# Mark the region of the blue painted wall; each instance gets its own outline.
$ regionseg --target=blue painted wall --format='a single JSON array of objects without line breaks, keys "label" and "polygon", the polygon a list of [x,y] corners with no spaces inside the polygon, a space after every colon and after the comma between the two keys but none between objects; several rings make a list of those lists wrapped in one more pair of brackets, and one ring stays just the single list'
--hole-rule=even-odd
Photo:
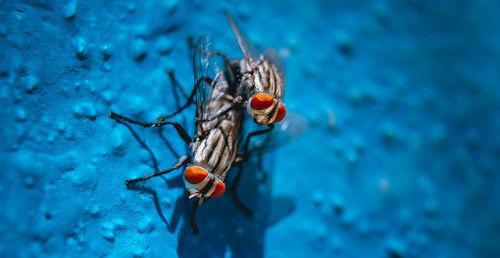
[{"label": "blue painted wall", "polygon": [[[37,1],[1,1],[0,6],[0,158],[3,173],[0,182],[0,257],[82,256],[141,257],[464,257],[498,257],[500,236],[499,178],[500,146],[499,86],[500,34],[499,4],[494,1],[245,1]],[[166,70],[173,70],[186,91],[192,87],[193,77],[187,36],[211,35],[215,47],[235,58],[242,57],[223,13],[228,9],[258,48],[276,47],[284,58],[287,80],[286,99],[287,109],[301,114],[308,120],[308,129],[298,140],[270,155],[251,160],[246,166],[239,191],[241,199],[257,214],[251,220],[234,206],[229,193],[202,205],[196,217],[202,234],[193,237],[188,220],[191,204],[183,187],[182,170],[127,189],[123,181],[169,167],[188,150],[169,127],[160,131],[133,127],[133,132],[107,117],[110,110],[145,121],[154,121],[158,115],[172,112],[177,105]],[[194,111],[192,107],[176,119],[192,130]]]}]

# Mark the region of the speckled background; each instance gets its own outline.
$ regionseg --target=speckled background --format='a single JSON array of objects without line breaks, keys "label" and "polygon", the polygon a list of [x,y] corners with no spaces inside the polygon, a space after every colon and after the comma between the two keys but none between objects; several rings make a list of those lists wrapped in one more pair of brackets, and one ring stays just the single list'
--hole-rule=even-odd
[{"label": "speckled background", "polygon": [[[500,237],[499,177],[500,143],[499,132],[500,66],[500,20],[497,15],[500,5],[494,1],[396,1],[177,1],[51,1],[0,1],[0,158],[2,170],[0,184],[0,256],[5,257],[176,257],[498,257]],[[229,10],[259,50],[273,45],[283,57],[287,81],[286,98],[287,109],[300,114],[308,120],[308,128],[296,141],[268,155],[253,159],[246,164],[239,191],[241,198],[257,215],[251,220],[237,209],[227,193],[202,205],[196,217],[202,234],[194,236],[188,221],[191,204],[183,187],[182,170],[129,188],[123,183],[125,179],[147,175],[159,169],[168,168],[188,150],[172,129],[130,129],[106,117],[110,110],[144,121],[154,121],[158,115],[172,112],[181,100],[175,99],[166,70],[172,70],[187,91],[193,84],[192,64],[186,38],[210,35],[215,48],[237,58],[242,57],[224,15],[224,10]],[[192,131],[194,108],[175,118]]]}]

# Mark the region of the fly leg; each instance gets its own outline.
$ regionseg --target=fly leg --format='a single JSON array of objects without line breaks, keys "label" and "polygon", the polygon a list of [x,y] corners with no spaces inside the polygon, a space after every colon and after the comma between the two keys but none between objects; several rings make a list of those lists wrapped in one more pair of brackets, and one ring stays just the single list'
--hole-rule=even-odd
[{"label": "fly leg", "polygon": [[238,175],[237,173],[236,177],[233,182],[230,190],[233,197],[233,199],[237,207],[242,210],[242,212],[246,214],[247,216],[252,217],[253,215],[252,211],[245,206],[243,204],[239,198],[236,191],[237,191],[237,187],[239,183],[243,169],[243,167],[241,163],[238,163],[233,165],[238,166],[239,166]]},{"label": "fly leg", "polygon": [[174,170],[176,170],[190,162],[190,158],[186,157],[188,156],[182,156],[178,161],[172,168],[166,170],[160,171],[158,171],[152,174],[141,178],[130,180],[126,180],[125,182],[127,186],[130,184],[148,180],[149,179],[153,177],[159,176],[170,172]]},{"label": "fly leg", "polygon": [[[168,70],[167,73],[168,74],[171,81],[171,85],[172,95],[174,96],[176,107],[177,109],[182,111],[184,108],[181,109],[181,105],[179,99],[179,91],[186,101],[187,99],[189,104],[193,102],[193,97],[194,93],[193,91],[189,97],[182,87],[182,86],[175,78],[174,73],[172,70]],[[160,128],[158,132],[160,137],[164,142],[167,146],[169,150],[173,153],[176,158],[179,160],[180,156],[173,147],[167,139],[163,136],[162,132],[162,128]],[[157,121],[163,121],[165,120],[165,116],[159,116]],[[184,117],[182,117],[181,123],[185,128],[186,126],[184,118]],[[180,111],[176,112],[180,114]],[[186,107],[189,105],[188,103]]]},{"label": "fly leg", "polygon": [[198,205],[199,207],[199,203],[198,201],[194,201],[192,211],[190,217],[190,221],[193,231],[194,234],[198,234],[199,232],[199,230],[196,224],[195,219],[195,215]]},{"label": "fly leg", "polygon": [[[229,59],[226,54],[225,54],[221,52],[216,51],[212,51],[210,54],[210,57],[217,56],[217,55],[221,56],[224,60],[225,65],[230,68],[231,67],[231,63]],[[231,70],[230,72],[232,72]]]},{"label": "fly leg", "polygon": [[263,134],[269,132],[274,129],[274,124],[269,124],[267,129],[265,129],[253,132],[248,134],[244,145],[244,152],[242,155],[242,159],[243,161],[247,161],[249,157],[250,154],[248,149],[250,141],[251,138],[255,136]]},{"label": "fly leg", "polygon": [[111,111],[109,114],[109,117],[116,120],[121,120],[125,121],[129,123],[140,125],[144,127],[160,127],[166,125],[172,125],[176,130],[179,135],[185,142],[188,146],[191,142],[191,138],[190,137],[182,126],[176,122],[172,121],[163,121],[159,120],[158,122],[152,123],[145,123],[136,121],[126,117],[122,116]]},{"label": "fly leg", "polygon": [[221,52],[215,51],[214,51],[210,53],[209,57],[220,56],[223,58],[225,66],[230,76],[230,81],[234,83],[236,78],[235,74],[232,67],[231,62],[227,56],[227,55]]},{"label": "fly leg", "polygon": [[172,70],[168,70],[167,73],[168,74],[171,81],[173,87],[174,87],[173,89],[177,88],[180,91],[184,98],[188,99],[189,97],[185,91],[182,86],[176,79]]},{"label": "fly leg", "polygon": [[206,82],[210,84],[211,84],[213,80],[211,78],[207,77],[201,77],[197,82],[190,95],[187,97],[187,94],[184,91],[180,85],[176,80],[174,76],[172,71],[168,72],[174,86],[178,87],[181,91],[182,95],[188,98],[187,99],[187,102],[181,107],[176,111],[168,115],[164,116],[159,116],[157,120],[162,121],[165,119],[170,118],[175,116],[181,112],[189,106],[195,103],[194,98],[196,94],[196,90],[201,82]]},{"label": "fly leg", "polygon": [[206,119],[200,120],[203,122],[211,121],[222,116],[226,114],[230,111],[236,108],[239,108],[243,102],[243,100],[241,96],[237,96],[239,97],[236,97],[231,105],[227,108],[223,110],[218,112],[214,115],[210,116]]},{"label": "fly leg", "polygon": [[248,160],[249,156],[248,146],[250,141],[251,137],[269,132],[270,131],[274,128],[274,124],[269,124],[269,128],[253,132],[247,135],[247,136],[244,147],[244,151],[243,155],[237,158],[233,164],[235,166],[239,166],[238,174],[236,176],[230,189],[235,203],[237,207],[241,209],[244,213],[250,217],[254,216],[253,215],[252,211],[245,207],[239,198],[237,194],[237,187],[239,183],[242,173],[243,169],[242,162]]},{"label": "fly leg", "polygon": [[[156,171],[159,170],[157,160],[155,156],[151,150],[146,144],[137,134],[128,123],[126,123],[120,120],[116,120],[117,122],[122,124],[127,127],[134,137],[145,150],[151,155],[153,163],[154,168]],[[178,156],[177,158],[179,158]]]},{"label": "fly leg", "polygon": [[[187,94],[184,90],[180,84],[175,78],[173,71],[167,71],[172,84],[174,87],[174,91],[176,87],[187,100],[187,102],[181,107],[176,111],[168,115],[164,116],[159,116],[157,120],[162,121],[165,119],[170,118],[178,114],[188,107],[189,106],[194,103],[194,97],[196,93],[196,87],[194,88],[189,96]],[[173,95],[177,96],[176,94]]]}]

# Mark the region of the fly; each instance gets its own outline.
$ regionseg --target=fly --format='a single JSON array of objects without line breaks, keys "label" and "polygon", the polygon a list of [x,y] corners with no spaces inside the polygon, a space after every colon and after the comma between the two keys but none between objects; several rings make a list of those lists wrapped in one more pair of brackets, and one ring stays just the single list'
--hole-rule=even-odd
[{"label": "fly", "polygon": [[[188,166],[184,173],[185,185],[190,199],[197,198],[193,205],[191,216],[191,223],[194,233],[199,233],[194,218],[197,207],[202,204],[204,200],[222,195],[226,189],[225,178],[231,167],[236,166],[240,167],[231,188],[231,192],[236,204],[246,214],[251,216],[252,212],[243,205],[236,194],[236,190],[242,171],[242,162],[246,161],[251,153],[259,153],[291,141],[305,130],[305,119],[291,115],[292,120],[283,123],[271,134],[264,134],[274,129],[273,124],[269,124],[269,128],[253,132],[243,136],[244,108],[239,104],[244,103],[246,96],[242,96],[242,79],[245,75],[239,74],[243,61],[230,62],[223,53],[210,50],[211,43],[208,37],[203,36],[196,42],[193,61],[195,84],[186,104],[170,115],[158,117],[158,121],[153,123],[142,123],[112,112],[108,115],[113,119],[124,121],[146,127],[160,127],[166,125],[174,126],[178,134],[191,149],[190,154],[179,158],[174,167],[140,178],[125,181],[127,185],[139,182],[174,171],[188,164]],[[196,103],[195,126],[195,134],[192,139],[184,128],[177,122],[164,120],[179,113],[192,103]],[[276,122],[279,111],[268,121]],[[177,85],[172,73],[170,75],[173,85]],[[256,142],[250,145],[250,139],[255,136]],[[258,92],[259,89],[255,89],[251,92]],[[296,125],[291,127],[291,123]]]},{"label": "fly", "polygon": [[246,107],[249,114],[256,124],[266,125],[282,121],[286,114],[286,108],[282,101],[285,84],[285,80],[282,62],[278,54],[273,48],[269,48],[260,54],[239,27],[229,13],[225,13],[240,48],[244,55],[243,59],[236,60],[232,61],[238,63],[240,74],[239,96],[242,96]]}]

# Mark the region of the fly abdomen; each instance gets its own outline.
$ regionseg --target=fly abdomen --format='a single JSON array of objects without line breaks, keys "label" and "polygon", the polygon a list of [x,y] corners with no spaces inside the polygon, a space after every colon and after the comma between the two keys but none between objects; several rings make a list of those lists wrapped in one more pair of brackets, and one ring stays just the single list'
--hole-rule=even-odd
[{"label": "fly abdomen", "polygon": [[233,161],[236,154],[237,136],[239,128],[239,125],[237,121],[232,119],[221,119],[218,124],[218,126],[210,131],[207,137],[206,137],[199,142],[192,145],[193,161],[194,163],[204,167],[210,172],[216,175],[219,179],[223,180]]},{"label": "fly abdomen", "polygon": [[267,93],[280,100],[283,96],[284,87],[284,83],[275,68],[273,64],[266,60],[259,61],[255,60],[255,68],[250,68],[246,61],[242,59],[240,63],[243,71],[247,71],[243,76],[241,83],[242,86],[246,92],[247,98],[249,98],[253,95],[257,93]]}]

